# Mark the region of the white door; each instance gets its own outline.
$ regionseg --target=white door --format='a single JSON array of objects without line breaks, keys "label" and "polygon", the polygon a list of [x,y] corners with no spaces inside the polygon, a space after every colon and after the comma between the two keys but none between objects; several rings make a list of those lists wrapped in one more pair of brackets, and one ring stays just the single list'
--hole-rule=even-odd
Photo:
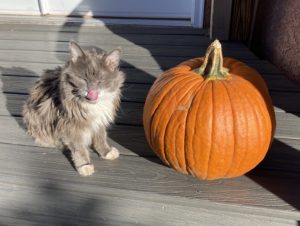
[{"label": "white door", "polygon": [[110,17],[142,19],[163,20],[169,20],[176,24],[177,20],[179,25],[181,21],[185,21],[190,22],[190,25],[198,27],[202,27],[204,3],[204,0],[25,0],[0,0],[0,13],[5,11],[4,8],[6,8],[6,12],[13,12],[15,8],[16,13],[21,13],[23,8],[24,12],[35,12],[39,8],[42,14],[57,15],[89,16],[100,17]]},{"label": "white door", "polygon": [[16,14],[35,15],[40,15],[40,11],[39,4],[38,0],[0,0],[0,14]]}]

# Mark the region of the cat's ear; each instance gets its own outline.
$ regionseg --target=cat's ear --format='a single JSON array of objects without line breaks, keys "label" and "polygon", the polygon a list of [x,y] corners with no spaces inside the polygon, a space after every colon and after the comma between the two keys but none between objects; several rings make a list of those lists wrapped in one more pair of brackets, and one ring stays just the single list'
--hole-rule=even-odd
[{"label": "cat's ear", "polygon": [[107,66],[110,71],[113,71],[119,66],[120,62],[121,52],[121,48],[118,48],[114,50],[107,54],[104,59],[105,63],[106,67]]},{"label": "cat's ear", "polygon": [[74,41],[70,41],[69,43],[69,47],[71,56],[71,59],[73,63],[76,63],[77,61],[80,57],[83,58],[85,57],[85,55],[83,51],[78,44]]}]

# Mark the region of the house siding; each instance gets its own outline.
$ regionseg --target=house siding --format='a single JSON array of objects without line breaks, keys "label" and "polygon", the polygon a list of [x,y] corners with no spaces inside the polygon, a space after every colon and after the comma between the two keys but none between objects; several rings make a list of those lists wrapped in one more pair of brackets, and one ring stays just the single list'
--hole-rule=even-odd
[{"label": "house siding", "polygon": [[259,2],[253,36],[252,48],[259,55],[269,60],[278,67],[285,72],[288,77],[296,81],[300,84],[300,1],[288,0],[283,1],[281,0],[264,0]]}]

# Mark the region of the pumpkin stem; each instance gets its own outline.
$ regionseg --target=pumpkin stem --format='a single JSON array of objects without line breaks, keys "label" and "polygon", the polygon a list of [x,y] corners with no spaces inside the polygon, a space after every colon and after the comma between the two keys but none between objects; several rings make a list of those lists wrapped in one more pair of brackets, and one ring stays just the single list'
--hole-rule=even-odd
[{"label": "pumpkin stem", "polygon": [[223,57],[221,44],[219,40],[215,40],[208,48],[205,55],[203,63],[200,68],[195,69],[194,71],[199,74],[204,75],[207,79],[212,80],[222,80],[227,79],[229,75],[228,70],[228,68],[223,67]]}]

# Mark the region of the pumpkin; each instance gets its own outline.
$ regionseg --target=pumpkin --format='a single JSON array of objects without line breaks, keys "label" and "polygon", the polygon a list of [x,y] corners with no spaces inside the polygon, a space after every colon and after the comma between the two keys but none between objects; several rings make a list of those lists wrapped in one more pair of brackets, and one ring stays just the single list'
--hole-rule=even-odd
[{"label": "pumpkin", "polygon": [[151,148],[165,164],[184,174],[190,174],[198,178],[210,180],[221,178],[230,178],[242,175],[254,168],[263,160],[269,148],[273,138],[275,127],[275,117],[273,105],[265,82],[257,71],[243,63],[235,59],[223,57],[220,41],[216,40],[208,47],[205,57],[190,59],[167,71],[156,79],[149,92],[144,106],[143,121],[146,138]]}]

